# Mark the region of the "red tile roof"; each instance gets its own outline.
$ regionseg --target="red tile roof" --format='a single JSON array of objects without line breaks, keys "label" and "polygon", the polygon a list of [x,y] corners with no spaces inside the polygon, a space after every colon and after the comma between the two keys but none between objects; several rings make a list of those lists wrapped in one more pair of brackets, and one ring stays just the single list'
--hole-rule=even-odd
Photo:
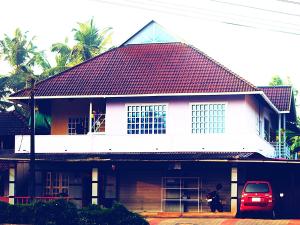
[{"label": "red tile roof", "polygon": [[[67,96],[108,95],[131,95],[160,94],[193,93],[247,92],[258,91],[256,87],[195,48],[183,43],[162,43],[158,44],[140,44],[121,46],[89,60],[37,84],[36,96]],[[28,91],[23,90],[12,95],[12,97],[23,97],[28,95]]]},{"label": "red tile roof", "polygon": [[0,115],[0,135],[12,135],[29,134],[29,128],[26,120],[23,116],[18,113],[14,112],[1,112]]},{"label": "red tile roof", "polygon": [[279,111],[290,111],[292,94],[292,87],[290,86],[265,86],[261,87],[257,87],[262,90],[270,100],[276,107]]}]

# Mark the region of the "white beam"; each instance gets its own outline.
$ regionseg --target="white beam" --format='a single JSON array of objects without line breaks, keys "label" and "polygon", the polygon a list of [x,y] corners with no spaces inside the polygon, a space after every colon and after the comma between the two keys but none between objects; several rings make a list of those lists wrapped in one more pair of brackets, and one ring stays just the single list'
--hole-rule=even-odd
[{"label": "white beam", "polygon": [[15,168],[14,166],[9,168],[9,202],[10,204],[14,204],[15,203],[14,199],[15,195],[15,175],[16,173]]},{"label": "white beam", "polygon": [[238,168],[236,167],[232,167],[231,170],[231,213],[237,213],[238,193],[237,183],[238,181]]},{"label": "white beam", "polygon": [[98,202],[98,191],[99,187],[98,178],[99,174],[98,173],[98,168],[93,168],[92,171],[92,204],[96,204],[97,206]]}]

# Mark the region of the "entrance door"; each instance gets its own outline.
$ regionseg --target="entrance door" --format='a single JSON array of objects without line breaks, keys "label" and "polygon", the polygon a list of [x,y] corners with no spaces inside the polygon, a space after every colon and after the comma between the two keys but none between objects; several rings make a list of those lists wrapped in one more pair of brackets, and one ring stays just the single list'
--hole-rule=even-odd
[{"label": "entrance door", "polygon": [[200,212],[201,210],[202,195],[201,194],[201,181],[199,177],[164,177],[162,181],[162,205],[163,211],[172,212]]}]

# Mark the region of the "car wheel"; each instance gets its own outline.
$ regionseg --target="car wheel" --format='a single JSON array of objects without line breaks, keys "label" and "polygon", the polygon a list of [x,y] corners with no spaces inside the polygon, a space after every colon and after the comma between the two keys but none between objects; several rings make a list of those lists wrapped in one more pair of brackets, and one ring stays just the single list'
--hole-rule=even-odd
[{"label": "car wheel", "polygon": [[244,212],[239,212],[236,214],[236,218],[242,218],[240,219],[246,218],[246,213]]}]

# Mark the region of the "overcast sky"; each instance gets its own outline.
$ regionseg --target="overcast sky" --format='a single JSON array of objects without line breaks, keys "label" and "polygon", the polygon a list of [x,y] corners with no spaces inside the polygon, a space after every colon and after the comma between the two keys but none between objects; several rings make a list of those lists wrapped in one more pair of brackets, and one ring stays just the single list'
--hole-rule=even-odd
[{"label": "overcast sky", "polygon": [[[76,26],[76,22],[85,22],[94,16],[95,24],[100,28],[111,26],[114,30],[113,41],[115,45],[120,44],[148,22],[153,19],[174,34],[184,39],[187,43],[191,44],[256,85],[267,85],[273,75],[277,74],[284,78],[290,76],[295,86],[300,90],[300,2],[296,0],[254,0],[250,1],[242,0],[154,0],[148,1],[140,0],[29,0],[8,0],[1,2],[0,25],[0,40],[4,33],[11,35],[16,27],[20,27],[24,31],[29,31],[30,35],[36,35],[36,43],[40,49],[49,51],[51,44],[57,42],[63,42],[66,36],[72,39],[71,29]],[[7,65],[0,61],[0,74],[8,71]]]}]

